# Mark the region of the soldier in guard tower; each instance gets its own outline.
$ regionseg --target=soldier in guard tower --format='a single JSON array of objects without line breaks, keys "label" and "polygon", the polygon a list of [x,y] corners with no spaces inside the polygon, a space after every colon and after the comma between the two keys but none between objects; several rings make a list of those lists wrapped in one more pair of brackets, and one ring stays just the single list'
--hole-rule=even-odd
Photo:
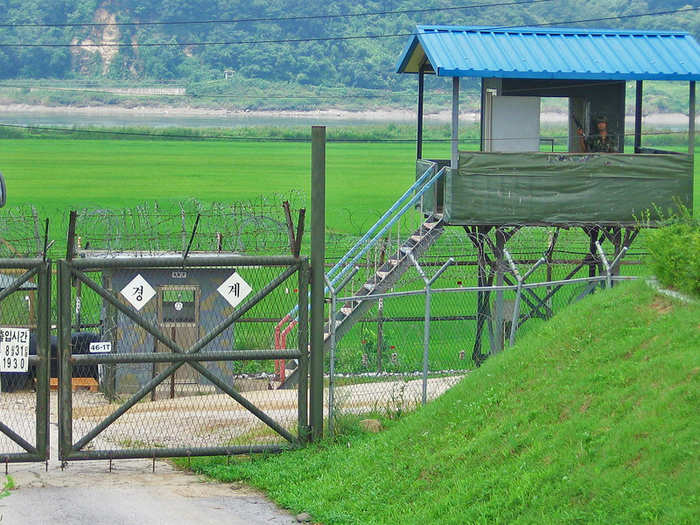
[{"label": "soldier in guard tower", "polygon": [[584,135],[583,130],[579,127],[577,131],[580,137],[581,143],[581,147],[584,152],[595,152],[612,153],[617,152],[614,140],[608,133],[608,121],[607,116],[603,114],[598,114],[594,120],[597,133],[587,136]]}]

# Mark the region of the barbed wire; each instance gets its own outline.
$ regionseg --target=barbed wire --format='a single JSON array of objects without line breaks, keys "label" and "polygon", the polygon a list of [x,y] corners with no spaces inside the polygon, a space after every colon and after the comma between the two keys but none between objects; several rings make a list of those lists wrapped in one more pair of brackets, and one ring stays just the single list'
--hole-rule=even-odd
[{"label": "barbed wire", "polygon": [[[61,134],[82,134],[104,136],[126,136],[156,138],[163,140],[218,141],[249,142],[311,142],[311,136],[285,137],[265,136],[230,135],[196,134],[160,133],[104,129],[91,129],[71,127],[53,127],[0,123],[0,128],[15,129],[37,132],[45,132]],[[350,138],[334,137],[330,135],[326,141],[330,143],[415,143],[417,138]],[[540,139],[567,140],[569,135],[557,135],[553,136],[527,137],[523,136],[503,137],[488,139],[489,142],[499,142]],[[640,136],[687,136],[689,131],[660,130],[642,132]],[[422,143],[451,143],[454,139],[448,138],[423,138]],[[458,143],[480,143],[483,139],[476,137],[463,137],[458,139]],[[613,138],[634,137],[635,133],[631,132],[619,133],[609,132],[608,136]]]},{"label": "barbed wire", "polygon": [[0,27],[9,27],[13,28],[24,27],[38,27],[47,28],[70,27],[143,26],[192,25],[209,25],[220,24],[224,25],[241,23],[260,22],[280,22],[310,20],[323,20],[343,18],[352,18],[376,16],[380,17],[392,15],[425,13],[512,6],[534,4],[554,1],[552,0],[522,0],[518,1],[441,7],[370,11],[352,13],[332,14],[299,15],[283,17],[254,17],[231,19],[192,20],[154,21],[122,22],[104,22],[68,23],[38,23],[34,22],[5,24],[0,24]]},{"label": "barbed wire", "polygon": [[[248,40],[217,41],[164,42],[138,43],[139,47],[194,47],[274,44],[364,40],[371,40],[415,36],[419,34],[412,32],[404,33],[376,34],[318,37]],[[697,11],[700,7],[686,7],[677,9],[604,17],[565,20],[553,22],[544,22],[525,25],[497,26],[478,28],[482,30],[489,30],[527,28],[554,26],[585,23],[659,16]],[[0,43],[0,48],[66,48],[85,47],[82,43]],[[112,42],[102,42],[91,44],[95,46],[116,48],[133,47],[134,43]]]}]

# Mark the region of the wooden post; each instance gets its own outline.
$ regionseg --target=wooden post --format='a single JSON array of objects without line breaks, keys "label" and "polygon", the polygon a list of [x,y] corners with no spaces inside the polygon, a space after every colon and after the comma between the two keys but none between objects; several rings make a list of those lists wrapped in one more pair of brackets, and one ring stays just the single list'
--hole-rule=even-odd
[{"label": "wooden post", "polygon": [[424,70],[422,66],[419,71],[418,81],[419,79],[418,93],[417,126],[417,160],[422,159],[423,133],[424,100]]},{"label": "wooden post", "polygon": [[641,148],[642,115],[643,85],[643,81],[640,80],[636,82],[635,112],[635,120],[634,143],[634,153],[639,153]]},{"label": "wooden post", "polygon": [[458,169],[458,150],[459,128],[459,101],[460,77],[453,77],[452,108],[452,128],[451,161],[451,169]]}]

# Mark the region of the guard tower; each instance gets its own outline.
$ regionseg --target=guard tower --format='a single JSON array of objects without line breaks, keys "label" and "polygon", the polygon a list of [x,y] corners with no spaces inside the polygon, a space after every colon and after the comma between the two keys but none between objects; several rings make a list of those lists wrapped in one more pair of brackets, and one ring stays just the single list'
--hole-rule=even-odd
[{"label": "guard tower", "polygon": [[[641,228],[640,220],[647,210],[676,208],[680,203],[692,212],[695,127],[695,83],[700,77],[700,46],[688,33],[666,32],[526,28],[506,29],[479,27],[418,26],[397,63],[397,72],[418,75],[417,172],[422,173],[434,162],[449,169],[445,178],[424,201],[425,212],[442,214],[444,226],[462,226],[479,254],[478,286],[502,283],[504,249],[515,232],[525,227],[581,228],[589,238],[590,251],[570,276],[587,267],[591,276],[602,268],[596,253],[596,242],[607,240],[613,244],[616,255],[630,246]],[[689,81],[688,154],[647,148],[642,144],[643,84],[644,80]],[[425,74],[452,78],[451,159],[423,159],[423,114]],[[540,152],[540,97],[564,97],[568,99],[569,142],[567,152]],[[461,151],[459,147],[459,116],[460,78],[477,77],[481,83],[480,151]],[[614,153],[584,153],[577,129],[591,134],[594,116],[600,113],[607,115],[609,132],[614,140]],[[627,81],[636,81],[633,149],[625,149],[625,94]],[[477,332],[473,356],[477,363],[481,360],[480,333],[489,314],[489,293],[485,291],[478,301]]]}]

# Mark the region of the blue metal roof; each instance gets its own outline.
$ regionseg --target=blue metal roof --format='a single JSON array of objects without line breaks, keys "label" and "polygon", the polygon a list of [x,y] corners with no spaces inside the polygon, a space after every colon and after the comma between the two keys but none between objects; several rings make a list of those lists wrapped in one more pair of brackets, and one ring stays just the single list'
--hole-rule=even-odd
[{"label": "blue metal roof", "polygon": [[442,26],[418,26],[416,34],[411,37],[397,65],[397,73],[416,73],[427,62],[438,76],[453,76],[514,78],[623,80],[700,80],[700,46],[690,34],[681,32],[597,30],[570,28],[502,28]]}]

